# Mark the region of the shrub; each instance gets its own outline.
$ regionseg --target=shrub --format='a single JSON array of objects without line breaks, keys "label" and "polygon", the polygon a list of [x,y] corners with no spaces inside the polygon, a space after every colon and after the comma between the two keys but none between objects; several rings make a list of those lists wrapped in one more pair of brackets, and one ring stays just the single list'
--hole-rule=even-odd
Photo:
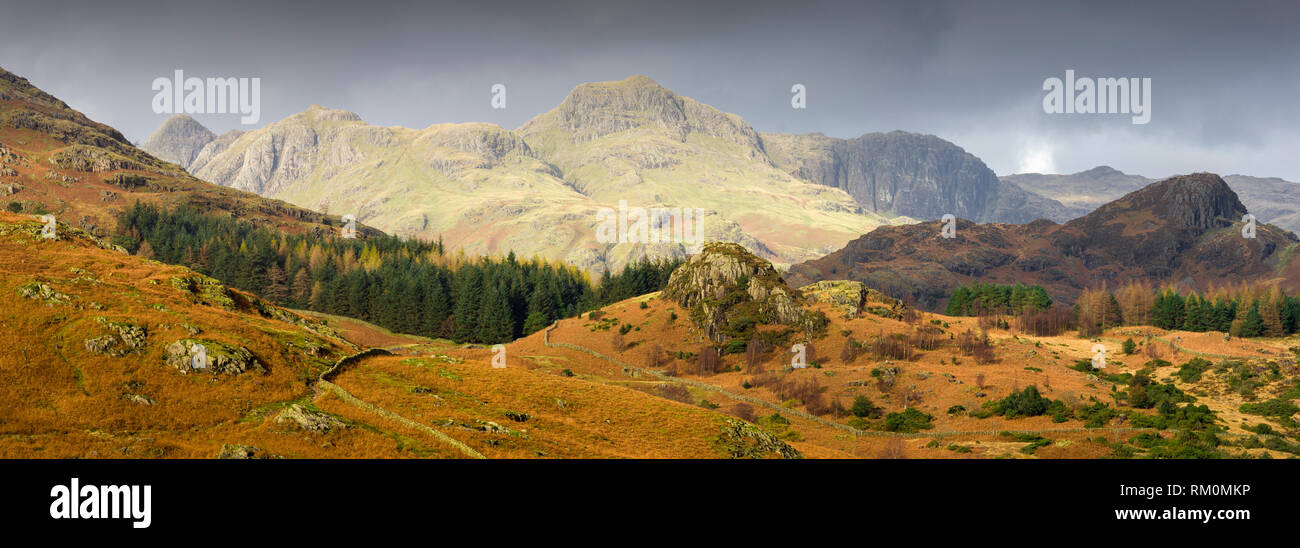
[{"label": "shrub", "polygon": [[745,352],[747,344],[743,339],[730,339],[724,346],[722,352],[724,355],[729,354],[737,354]]},{"label": "shrub", "polygon": [[1298,407],[1289,401],[1280,398],[1258,403],[1246,403],[1241,405],[1239,409],[1241,412],[1255,415],[1282,418],[1291,416],[1300,411],[1300,407]]},{"label": "shrub", "polygon": [[855,398],[851,407],[851,413],[856,417],[861,418],[879,416],[879,410],[868,397],[860,395]]},{"label": "shrub", "polygon": [[1117,411],[1105,404],[1097,401],[1093,405],[1081,408],[1075,412],[1076,418],[1084,421],[1087,428],[1098,428],[1103,426],[1113,418],[1118,415]]},{"label": "shrub", "polygon": [[914,408],[909,408],[900,413],[890,413],[886,415],[885,424],[885,430],[893,432],[913,433],[920,430],[933,428],[932,422],[933,417]]},{"label": "shrub", "polygon": [[1137,346],[1135,341],[1130,337],[1125,340],[1122,344],[1122,352],[1126,355],[1132,355],[1136,352]]},{"label": "shrub", "polygon": [[1202,373],[1211,367],[1212,363],[1202,358],[1197,357],[1183,364],[1175,374],[1180,380],[1186,383],[1193,383],[1199,381],[1202,377]]},{"label": "shrub", "polygon": [[1042,396],[1036,386],[1031,385],[1019,392],[1013,392],[1005,398],[994,403],[994,412],[1009,418],[1014,418],[1018,416],[1039,416],[1047,413],[1052,401]]}]

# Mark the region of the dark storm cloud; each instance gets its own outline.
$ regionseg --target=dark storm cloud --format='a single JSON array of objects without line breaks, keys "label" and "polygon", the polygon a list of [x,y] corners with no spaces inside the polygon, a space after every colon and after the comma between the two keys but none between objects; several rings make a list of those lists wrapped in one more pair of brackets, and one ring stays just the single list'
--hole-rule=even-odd
[{"label": "dark storm cloud", "polygon": [[[1300,166],[1292,159],[1300,141],[1300,33],[1300,4],[1292,1],[1192,2],[654,2],[210,2],[188,5],[171,2],[6,2],[0,9],[0,65],[141,141],[166,117],[150,111],[151,80],[181,68],[190,76],[261,77],[263,124],[318,104],[355,111],[370,123],[419,127],[441,122],[486,121],[512,128],[555,106],[575,84],[645,74],[677,92],[742,116],[761,131],[819,132],[842,137],[895,129],[933,133],[958,143],[1003,173],[1032,168],[1077,171],[1101,164],[1151,176],[1199,170],[1281,176],[1300,181]],[[1067,68],[1086,76],[1153,78],[1152,122],[1133,126],[1126,115],[1047,115],[1041,109],[1043,79],[1063,76]],[[495,82],[508,85],[508,109],[490,109],[489,90]],[[795,112],[788,104],[794,82],[808,86],[808,109]],[[218,132],[239,127],[237,116],[196,116]]]}]

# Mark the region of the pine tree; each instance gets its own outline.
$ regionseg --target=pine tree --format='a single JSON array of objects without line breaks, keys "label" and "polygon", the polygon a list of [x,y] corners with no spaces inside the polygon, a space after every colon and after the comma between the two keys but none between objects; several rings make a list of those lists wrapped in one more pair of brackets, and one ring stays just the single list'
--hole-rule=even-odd
[{"label": "pine tree", "polygon": [[1243,317],[1240,336],[1245,337],[1256,337],[1261,336],[1264,332],[1264,322],[1259,310],[1258,302],[1256,300],[1246,312]]},{"label": "pine tree", "polygon": [[420,332],[426,336],[435,337],[444,337],[451,334],[444,331],[444,325],[451,312],[451,306],[441,281],[435,276],[429,276],[426,280],[427,289],[423,300]]},{"label": "pine tree", "polygon": [[477,335],[480,342],[491,344],[509,342],[513,335],[513,325],[509,303],[506,293],[494,283],[488,282],[484,294],[482,305],[482,315],[479,322]]},{"label": "pine tree", "polygon": [[478,331],[480,309],[482,281],[478,268],[474,266],[467,266],[458,271],[455,283],[454,310],[455,326],[453,338],[458,341],[468,341],[476,338]]},{"label": "pine tree", "polygon": [[1104,318],[1105,328],[1115,327],[1123,325],[1123,319],[1121,309],[1115,296],[1107,292]]},{"label": "pine tree", "polygon": [[556,316],[553,303],[546,286],[538,284],[534,288],[528,304],[528,313],[523,326],[524,334],[529,334],[549,326]]}]

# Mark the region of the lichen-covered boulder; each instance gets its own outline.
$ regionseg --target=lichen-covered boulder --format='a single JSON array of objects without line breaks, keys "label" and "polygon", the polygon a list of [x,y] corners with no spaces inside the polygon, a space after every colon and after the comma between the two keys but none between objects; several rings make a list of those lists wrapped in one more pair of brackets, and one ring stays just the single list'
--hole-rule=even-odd
[{"label": "lichen-covered boulder", "polygon": [[216,279],[201,274],[195,273],[187,276],[170,278],[170,282],[172,286],[192,296],[196,302],[227,310],[235,310],[235,304],[230,291]]},{"label": "lichen-covered boulder", "polygon": [[720,451],[730,458],[775,458],[798,459],[802,458],[802,454],[791,446],[774,436],[770,433],[743,421],[727,417],[723,422],[721,435],[717,439],[717,446]]},{"label": "lichen-covered boulder", "polygon": [[31,282],[18,288],[19,294],[30,299],[40,301],[48,306],[59,304],[68,304],[72,298],[70,295],[56,291],[50,286],[46,284],[38,282]]},{"label": "lichen-covered boulder", "polygon": [[99,316],[96,321],[108,330],[108,334],[98,337],[89,338],[84,341],[85,348],[91,352],[118,357],[143,349],[146,345],[147,333],[146,328],[126,322],[115,322]]},{"label": "lichen-covered boulder", "polygon": [[[248,349],[215,341],[198,339],[180,339],[167,347],[164,357],[166,363],[184,372],[202,372],[233,375],[242,374],[249,370],[265,373],[265,368]],[[205,357],[201,364],[196,363],[195,357],[201,355]]]},{"label": "lichen-covered boulder", "polygon": [[325,433],[337,429],[346,428],[345,423],[330,415],[308,409],[299,404],[294,404],[279,413],[274,420],[278,424],[292,423],[305,430],[318,433]]}]

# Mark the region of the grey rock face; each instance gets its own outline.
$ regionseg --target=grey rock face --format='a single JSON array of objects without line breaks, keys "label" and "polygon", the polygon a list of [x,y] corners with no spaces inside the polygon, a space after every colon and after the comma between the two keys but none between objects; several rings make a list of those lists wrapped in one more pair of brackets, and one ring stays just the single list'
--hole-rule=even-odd
[{"label": "grey rock face", "polygon": [[215,134],[189,116],[181,114],[173,116],[148,138],[141,148],[157,157],[175,163],[188,170],[201,149],[216,138]]},{"label": "grey rock face", "polygon": [[983,162],[954,144],[934,136],[895,131],[887,133],[870,133],[854,139],[835,139],[818,134],[798,135],[764,134],[764,145],[777,166],[802,179],[845,190],[865,209],[879,213],[892,213],[924,220],[938,219],[947,214],[979,222],[1001,222],[1024,223],[1040,218],[1066,220],[1069,209],[1052,199],[1031,194],[1013,185],[1003,184]]}]

